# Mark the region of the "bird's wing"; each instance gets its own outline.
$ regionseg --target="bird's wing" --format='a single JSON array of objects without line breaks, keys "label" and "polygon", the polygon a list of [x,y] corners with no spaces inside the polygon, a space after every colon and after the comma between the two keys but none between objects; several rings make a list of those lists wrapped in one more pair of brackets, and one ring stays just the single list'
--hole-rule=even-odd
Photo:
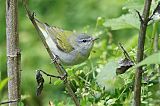
[{"label": "bird's wing", "polygon": [[48,24],[40,22],[39,20],[35,19],[36,22],[39,28],[43,34],[46,40],[48,37],[51,37],[54,42],[55,42],[57,47],[62,51],[68,53],[74,50],[73,46],[69,43],[68,37],[70,36],[71,37],[74,33],[71,31],[66,31],[56,27],[49,26]]},{"label": "bird's wing", "polygon": [[68,53],[72,51],[73,49],[74,51],[74,49],[70,43],[68,38],[70,37],[74,37],[72,36],[73,34],[74,33],[70,31],[66,31],[56,27],[51,27],[50,26],[51,30],[50,29],[51,33],[56,35],[56,37],[57,47],[63,51]]}]

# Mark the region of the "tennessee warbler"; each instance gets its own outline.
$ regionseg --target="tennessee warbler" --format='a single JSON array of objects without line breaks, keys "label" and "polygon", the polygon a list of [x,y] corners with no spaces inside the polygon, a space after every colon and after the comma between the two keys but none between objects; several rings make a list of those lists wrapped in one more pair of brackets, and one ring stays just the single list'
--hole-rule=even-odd
[{"label": "tennessee warbler", "polygon": [[36,22],[38,27],[42,33],[48,46],[52,52],[55,56],[58,56],[59,60],[63,63],[61,64],[71,65],[75,65],[81,63],[86,60],[89,56],[94,43],[94,41],[98,38],[94,38],[89,35],[88,35],[84,33],[76,33],[71,31],[67,31],[56,27],[49,26],[48,24],[40,22],[39,20],[35,19],[35,23]]}]

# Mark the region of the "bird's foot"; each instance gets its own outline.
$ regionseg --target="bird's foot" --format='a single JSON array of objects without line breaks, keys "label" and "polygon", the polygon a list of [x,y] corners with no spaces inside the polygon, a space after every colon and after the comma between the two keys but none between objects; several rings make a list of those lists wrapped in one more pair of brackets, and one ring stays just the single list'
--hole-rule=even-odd
[{"label": "bird's foot", "polygon": [[68,74],[66,73],[63,74],[65,75],[60,76],[60,79],[64,81],[67,81]]},{"label": "bird's foot", "polygon": [[59,61],[60,61],[58,56],[56,55],[55,54],[53,59],[51,59],[51,64],[54,63],[59,63]]}]

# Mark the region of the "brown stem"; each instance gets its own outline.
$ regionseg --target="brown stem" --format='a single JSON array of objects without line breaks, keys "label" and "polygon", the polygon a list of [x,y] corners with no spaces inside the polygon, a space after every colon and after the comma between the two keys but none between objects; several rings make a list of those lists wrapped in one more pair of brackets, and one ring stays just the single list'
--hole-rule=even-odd
[{"label": "brown stem", "polygon": [[130,60],[132,60],[127,51],[126,51],[121,43],[119,43],[119,46],[122,50],[125,57],[126,58]]},{"label": "brown stem", "polygon": [[[28,9],[26,3],[27,2],[24,2],[24,6],[31,21],[38,33],[38,34],[40,37],[42,41],[50,56],[52,60],[56,60],[55,59],[54,53],[53,55],[52,53],[45,40],[45,39],[37,25],[34,18],[34,12],[32,15],[31,13]],[[70,83],[70,81],[66,79],[65,81],[64,79],[64,84],[69,94],[73,100],[76,106],[80,106],[80,105],[79,101],[71,88]],[[60,64],[56,61],[54,61],[54,64],[59,74],[62,76],[64,75],[64,68],[62,68],[61,64]]]},{"label": "brown stem", "polygon": [[[142,17],[140,16],[142,18],[139,18],[144,20],[142,21],[141,22],[138,41],[137,54],[137,63],[143,60],[143,56],[144,48],[145,38],[147,26],[149,19],[149,13],[152,0],[145,0],[145,3],[143,12]],[[134,106],[140,106],[141,102],[141,82],[142,76],[143,70],[142,72],[142,67],[138,67],[135,74],[135,78],[134,93],[134,98],[133,102]]]},{"label": "brown stem", "polygon": [[2,102],[0,102],[0,105],[12,103],[20,101],[19,100],[18,98],[17,100],[13,100]]},{"label": "brown stem", "polygon": [[[21,56],[19,48],[19,44],[18,27],[18,1],[16,0],[6,0],[6,27],[7,45],[7,65],[8,79],[9,77],[8,84],[8,95],[9,101],[16,100],[19,100],[20,98],[20,66]],[[15,102],[11,102],[10,101],[9,106],[17,106],[18,104],[18,102],[17,101]]]},{"label": "brown stem", "polygon": [[42,70],[36,70],[39,71],[46,75],[47,77],[48,75],[51,79],[51,77],[56,78],[57,78],[61,79],[62,77],[61,76],[57,76],[49,74]]}]

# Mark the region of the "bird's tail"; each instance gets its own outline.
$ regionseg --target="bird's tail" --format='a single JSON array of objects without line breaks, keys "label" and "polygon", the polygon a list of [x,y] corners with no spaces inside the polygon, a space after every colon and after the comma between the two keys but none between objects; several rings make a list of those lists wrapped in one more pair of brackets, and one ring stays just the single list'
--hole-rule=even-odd
[{"label": "bird's tail", "polygon": [[35,18],[35,13],[34,12],[32,13],[28,8],[27,2],[26,1],[28,0],[23,0],[23,4],[29,18],[32,23],[37,31],[39,36],[40,36],[41,39],[47,50],[47,52],[49,48],[50,50],[48,51],[51,51],[52,47],[51,45],[55,44],[54,43],[50,35],[49,33],[48,35],[49,25],[48,24],[40,22],[39,20]]}]

